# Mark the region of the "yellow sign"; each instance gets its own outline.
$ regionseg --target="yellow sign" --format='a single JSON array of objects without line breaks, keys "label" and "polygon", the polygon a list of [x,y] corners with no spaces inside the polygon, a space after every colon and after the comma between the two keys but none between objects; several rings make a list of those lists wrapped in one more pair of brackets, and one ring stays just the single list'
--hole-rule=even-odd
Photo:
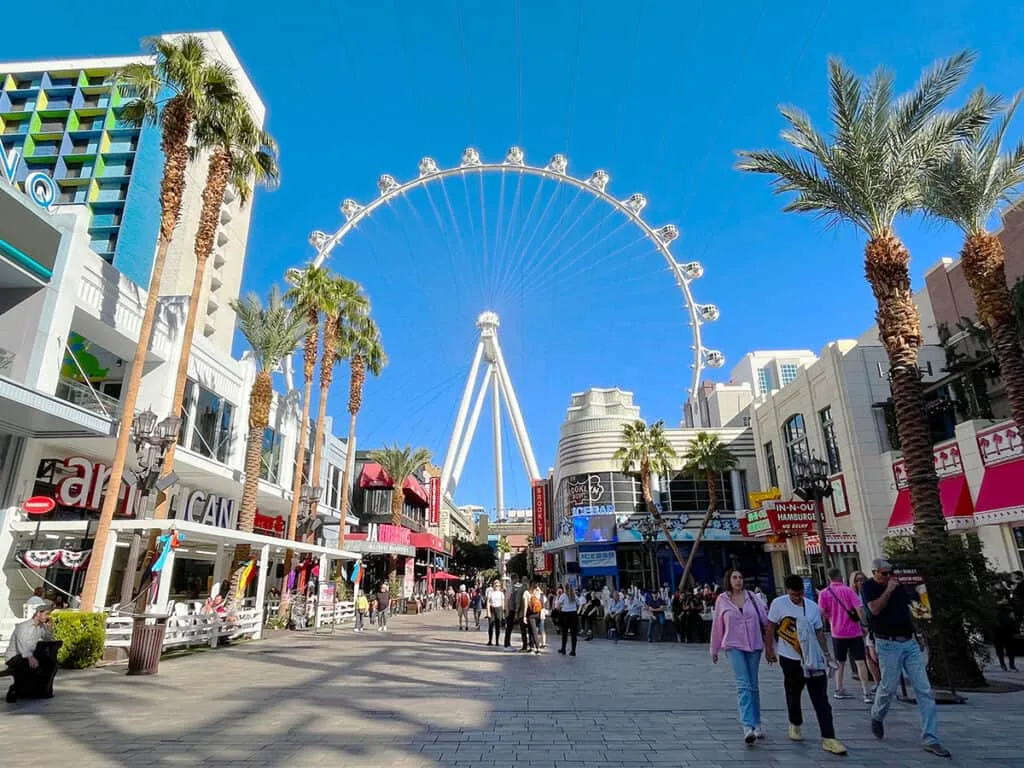
[{"label": "yellow sign", "polygon": [[752,492],[748,494],[751,509],[756,510],[761,508],[762,504],[766,501],[781,499],[781,491],[777,488],[773,487],[766,491]]}]

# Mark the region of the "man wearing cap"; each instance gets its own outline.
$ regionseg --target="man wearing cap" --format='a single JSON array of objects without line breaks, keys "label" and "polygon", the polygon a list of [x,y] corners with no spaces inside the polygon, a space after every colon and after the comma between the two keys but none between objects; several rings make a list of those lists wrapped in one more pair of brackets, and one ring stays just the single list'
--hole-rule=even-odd
[{"label": "man wearing cap", "polygon": [[937,734],[936,704],[927,675],[924,655],[915,635],[915,630],[911,617],[909,597],[892,571],[892,567],[888,560],[880,558],[873,561],[872,569],[873,578],[865,581],[862,590],[862,598],[868,610],[869,627],[873,634],[881,672],[881,679],[871,711],[871,731],[879,739],[884,738],[884,720],[896,692],[901,673],[913,688],[921,717],[923,749],[935,755],[948,758],[951,753],[940,744]]},{"label": "man wearing cap", "polygon": [[52,602],[45,600],[34,605],[33,617],[20,623],[13,630],[4,660],[14,680],[6,695],[6,702],[15,703],[18,697],[41,695],[48,698],[52,696],[52,684],[54,665],[53,659],[41,659],[36,657],[37,646],[39,642],[52,640],[52,627],[50,623],[50,613],[54,607]]}]

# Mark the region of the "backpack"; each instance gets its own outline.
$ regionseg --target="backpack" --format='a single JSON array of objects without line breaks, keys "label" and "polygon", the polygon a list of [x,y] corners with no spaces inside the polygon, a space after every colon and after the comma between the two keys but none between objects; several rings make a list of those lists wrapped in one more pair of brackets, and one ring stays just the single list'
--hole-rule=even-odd
[{"label": "backpack", "polygon": [[464,592],[461,592],[458,597],[458,606],[462,608],[468,608],[470,601],[468,594]]},{"label": "backpack", "polygon": [[530,614],[537,614],[541,613],[543,607],[541,599],[535,595],[531,595],[530,600]]}]

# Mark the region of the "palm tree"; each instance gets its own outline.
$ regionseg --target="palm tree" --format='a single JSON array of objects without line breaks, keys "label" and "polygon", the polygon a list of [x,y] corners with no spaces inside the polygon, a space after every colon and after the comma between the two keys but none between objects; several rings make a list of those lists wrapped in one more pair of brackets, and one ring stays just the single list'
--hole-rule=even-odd
[{"label": "palm tree", "polygon": [[[392,485],[391,508],[391,523],[395,526],[401,526],[404,501],[404,483],[415,471],[429,462],[431,458],[429,450],[422,448],[414,449],[408,445],[401,449],[396,442],[394,445],[370,453],[370,459],[380,465],[391,480]],[[389,580],[393,579],[397,570],[397,556],[391,556],[389,562]]]},{"label": "palm tree", "polygon": [[709,498],[709,504],[691,550],[687,558],[679,585],[680,591],[684,588],[690,573],[696,554],[708,525],[714,515],[718,510],[717,481],[721,475],[735,467],[737,459],[716,435],[706,432],[699,432],[690,443],[684,456],[682,471],[691,476],[705,481]]},{"label": "palm tree", "polygon": [[[188,141],[197,119],[234,98],[237,90],[234,78],[225,65],[209,62],[204,45],[198,37],[186,35],[171,41],[159,38],[147,38],[143,45],[156,57],[153,64],[133,63],[118,71],[114,79],[119,92],[127,99],[121,117],[124,122],[133,125],[155,124],[161,127],[161,146],[164,157],[159,199],[161,214],[157,245],[136,350],[124,389],[121,422],[107,486],[115,490],[121,484],[144,365],[148,352],[155,320],[161,282],[168,251],[180,214],[186,181],[185,174],[189,156]],[[89,563],[81,594],[81,609],[92,611],[98,596],[101,602],[106,598],[96,594],[104,558],[94,558]],[[118,502],[118,493],[106,493],[93,542],[103,550],[109,536],[109,527]]]},{"label": "palm tree", "polygon": [[[368,299],[357,282],[341,277],[334,277],[331,283],[331,297],[326,310],[323,333],[323,347],[321,356],[319,405],[316,426],[311,474],[311,485],[320,486],[322,448],[328,395],[333,379],[334,366],[339,360],[342,349],[339,343],[349,325],[357,322],[369,312],[370,305]],[[310,515],[316,515],[316,500],[310,506]],[[344,513],[339,528],[339,537],[343,536]]]},{"label": "palm tree", "polygon": [[979,318],[990,331],[1001,375],[1017,426],[1024,428],[1024,350],[1021,346],[1015,304],[1005,275],[1005,252],[1000,238],[988,230],[987,225],[999,208],[1024,181],[1024,141],[1020,141],[1011,151],[1001,154],[1001,148],[1010,122],[1023,94],[1017,94],[998,121],[988,128],[978,127],[945,158],[929,170],[925,195],[926,210],[933,216],[951,221],[965,233],[965,239],[961,252],[964,274],[977,305]]},{"label": "palm tree", "polygon": [[[303,347],[304,365],[304,385],[303,408],[297,445],[291,504],[287,536],[288,540],[295,540],[299,505],[303,480],[303,466],[306,458],[312,385],[319,348],[319,332],[321,315],[330,308],[335,294],[330,274],[326,269],[309,264],[304,269],[289,269],[285,277],[291,286],[285,295],[296,311],[306,317],[307,329]],[[292,553],[288,550],[285,560],[285,573],[290,570]]]},{"label": "palm tree", "polygon": [[894,227],[896,217],[920,211],[924,201],[926,171],[947,156],[958,140],[969,137],[979,124],[987,122],[996,103],[980,91],[973,94],[965,108],[954,112],[940,112],[947,99],[964,81],[975,56],[965,51],[930,68],[910,93],[895,100],[892,74],[880,68],[865,82],[838,60],[829,60],[832,136],[819,133],[805,113],[791,106],[779,109],[790,126],[781,136],[798,154],[769,151],[741,151],[738,169],[772,175],[775,193],[796,193],[784,209],[788,212],[810,212],[832,223],[850,223],[866,234],[865,271],[877,303],[877,330],[889,358],[891,386],[901,446],[908,471],[918,548],[927,562],[925,577],[938,605],[935,629],[956,645],[951,666],[977,681],[982,676],[970,653],[956,601],[944,599],[958,577],[966,578],[966,562],[959,546],[946,535],[918,364],[918,350],[922,343],[920,319],[913,297],[909,268],[910,254]]},{"label": "palm tree", "polygon": [[654,473],[666,478],[670,470],[670,460],[677,455],[665,436],[663,421],[657,421],[648,428],[646,422],[638,420],[623,425],[623,439],[625,444],[614,453],[613,460],[621,462],[623,473],[629,474],[635,472],[639,472],[643,498],[650,515],[660,526],[668,544],[680,565],[685,568],[684,559],[658,506],[654,501],[651,490],[651,477]]},{"label": "palm tree", "polygon": [[[236,190],[243,205],[250,199],[254,183],[274,188],[279,178],[276,143],[273,138],[256,124],[248,105],[240,94],[197,119],[194,132],[195,144],[191,149],[193,158],[202,150],[211,150],[194,249],[196,261],[192,290],[182,334],[182,343],[172,399],[172,412],[180,413],[182,409],[191,350],[208,260],[212,253],[226,191],[229,184]],[[165,476],[173,472],[176,444],[172,444],[166,454],[163,466]],[[161,520],[167,516],[168,496],[161,494],[153,516]]]},{"label": "palm tree", "polygon": [[[245,471],[237,530],[248,533],[253,531],[264,436],[273,399],[273,373],[285,357],[295,351],[308,330],[305,314],[293,310],[285,302],[276,285],[271,291],[266,307],[257,295],[251,293],[243,300],[232,300],[231,306],[238,318],[239,329],[249,345],[257,368],[249,399],[248,431],[245,458]],[[232,564],[232,583],[229,595],[236,595],[240,565],[250,558],[249,544],[238,544],[235,548]]]},{"label": "palm tree", "polygon": [[369,315],[363,315],[357,322],[346,325],[339,340],[340,356],[350,359],[350,391],[348,407],[350,421],[348,433],[346,462],[343,476],[342,493],[340,506],[341,520],[339,530],[338,549],[343,548],[345,532],[345,519],[347,511],[354,455],[352,449],[354,444],[356,419],[362,404],[362,397],[367,371],[378,377],[387,363],[387,357],[382,345],[379,328]]}]

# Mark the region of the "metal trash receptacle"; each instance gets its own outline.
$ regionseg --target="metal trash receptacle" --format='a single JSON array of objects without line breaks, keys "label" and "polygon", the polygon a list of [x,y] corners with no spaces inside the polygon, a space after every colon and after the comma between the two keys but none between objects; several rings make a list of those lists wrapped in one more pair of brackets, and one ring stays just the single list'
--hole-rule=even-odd
[{"label": "metal trash receptacle", "polygon": [[166,631],[168,616],[160,614],[138,614],[133,616],[133,623],[132,634],[128,652],[128,675],[149,675],[158,673],[159,663]]}]

